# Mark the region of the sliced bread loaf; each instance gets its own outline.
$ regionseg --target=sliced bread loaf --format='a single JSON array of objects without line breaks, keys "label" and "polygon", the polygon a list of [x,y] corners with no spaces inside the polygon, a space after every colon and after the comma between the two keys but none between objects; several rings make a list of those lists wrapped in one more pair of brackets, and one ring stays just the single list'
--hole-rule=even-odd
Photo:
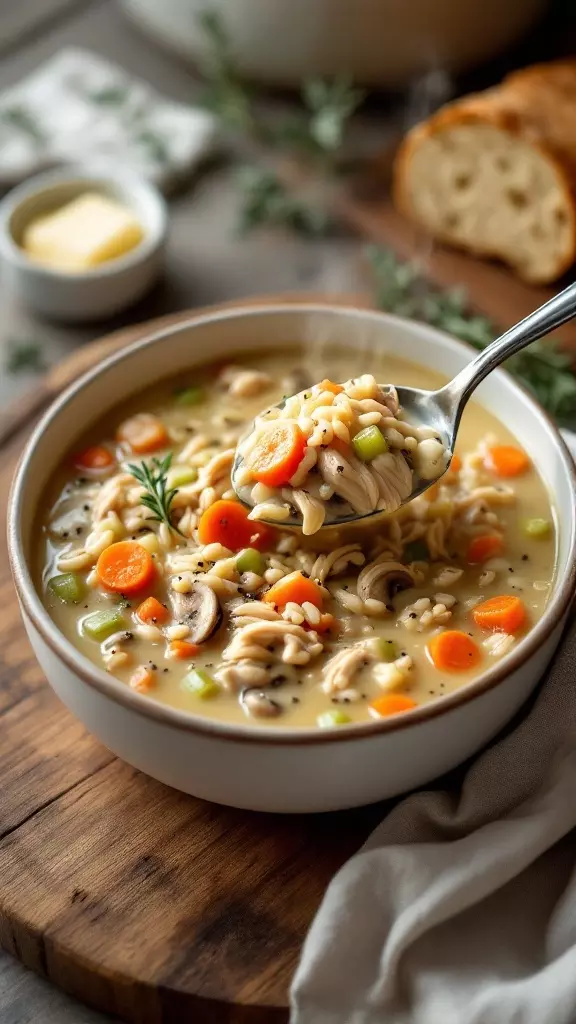
[{"label": "sliced bread loaf", "polygon": [[576,261],[576,60],[539,65],[511,74],[498,86],[448,104],[409,132],[396,157],[394,173],[394,200],[399,209],[439,239],[476,254],[499,258],[510,265],[526,282],[543,283],[555,280]]}]

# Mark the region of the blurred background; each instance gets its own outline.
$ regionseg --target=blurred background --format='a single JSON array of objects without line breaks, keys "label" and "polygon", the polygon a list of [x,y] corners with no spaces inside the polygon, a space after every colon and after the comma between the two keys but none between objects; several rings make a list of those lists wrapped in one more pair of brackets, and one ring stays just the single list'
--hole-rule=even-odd
[{"label": "blurred background", "polygon": [[[145,297],[111,318],[70,323],[40,315],[19,293],[10,274],[0,269],[2,324],[0,330],[1,402],[27,391],[44,371],[79,345],[120,326],[171,312],[259,293],[298,292],[374,294],[373,268],[366,256],[367,237],[404,259],[413,252],[425,267],[432,248],[430,241],[414,241],[386,204],[391,156],[406,129],[453,96],[498,82],[509,69],[573,53],[576,37],[571,0],[435,0],[235,0],[27,0],[0,4],[0,185],[4,192],[48,165],[105,158],[115,170],[127,165],[151,180],[167,198],[169,222],[161,276]],[[76,63],[114,83],[92,93],[93,111],[78,113],[58,86],[59,64],[75,53]],[[140,112],[136,156],[117,134],[132,132],[130,90],[143,85],[152,89],[153,123],[143,126]],[[212,111],[199,134],[182,109]],[[67,130],[66,147],[51,146],[50,132]],[[459,283],[457,267],[445,283]],[[386,255],[380,274],[390,273]]]}]

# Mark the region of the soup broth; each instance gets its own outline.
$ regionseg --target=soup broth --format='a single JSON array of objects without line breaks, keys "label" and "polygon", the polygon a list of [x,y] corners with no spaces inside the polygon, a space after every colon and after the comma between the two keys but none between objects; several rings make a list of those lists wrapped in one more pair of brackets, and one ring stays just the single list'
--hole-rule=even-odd
[{"label": "soup broth", "polygon": [[[314,537],[274,528],[218,512],[235,500],[229,478],[235,446],[261,410],[329,375],[334,382],[348,379],[361,362],[379,381],[434,389],[445,383],[439,375],[395,357],[333,350],[328,368],[294,350],[246,356],[230,365],[193,368],[186,379],[161,383],[108,414],[75,446],[54,480],[38,530],[37,580],[48,610],[60,632],[91,661],[150,698],[197,715],[260,727],[330,727],[367,721],[436,700],[469,682],[507,654],[542,615],[552,587],[555,559],[555,528],[548,494],[517,440],[490,413],[471,402],[459,430],[453,467],[420,498],[369,525],[322,530]],[[151,519],[157,508],[130,467],[149,472],[176,493],[166,506],[171,525]]]}]

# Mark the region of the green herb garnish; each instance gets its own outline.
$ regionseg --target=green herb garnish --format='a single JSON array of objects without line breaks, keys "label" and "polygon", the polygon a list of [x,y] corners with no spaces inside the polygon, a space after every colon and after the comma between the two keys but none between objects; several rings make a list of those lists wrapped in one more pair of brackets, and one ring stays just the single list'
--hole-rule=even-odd
[{"label": "green herb garnish", "polygon": [[209,83],[204,102],[226,126],[269,144],[317,157],[335,153],[342,147],[348,122],[365,97],[365,93],[354,86],[348,75],[340,75],[331,81],[315,78],[304,81],[301,90],[303,109],[298,112],[268,120],[255,110],[252,94],[242,81],[236,65],[227,32],[217,11],[205,10],[199,17],[199,23],[205,35],[206,47],[203,58],[203,71]]},{"label": "green herb garnish", "polygon": [[329,226],[329,218],[326,210],[308,203],[297,196],[291,194],[273,171],[254,167],[242,167],[237,174],[237,183],[243,196],[243,200],[238,219],[238,230],[241,235],[256,227],[266,224],[272,226],[288,226],[303,234],[315,236],[323,234]]},{"label": "green herb garnish", "polygon": [[147,518],[164,524],[181,535],[180,530],[172,524],[170,516],[172,502],[177,492],[177,488],[168,489],[167,476],[172,460],[172,453],[170,452],[162,459],[153,458],[149,464],[143,461],[139,465],[129,464],[128,469],[137,481],[145,488],[146,492],[141,499],[141,503],[147,507],[153,514]]},{"label": "green herb garnish", "polygon": [[211,10],[204,10],[199,16],[198,20],[206,38],[206,47],[202,63],[202,69],[209,83],[203,98],[204,103],[228,128],[252,134],[258,134],[259,129],[252,109],[252,99],[250,93],[240,81],[227,34],[217,13]]},{"label": "green herb garnish", "polygon": [[[255,109],[252,94],[243,83],[237,69],[227,33],[218,14],[208,9],[198,18],[207,42],[202,67],[209,84],[203,101],[227,128],[240,132],[257,142],[289,155],[304,156],[329,176],[337,172],[347,126],[351,117],[364,98],[364,93],[353,86],[348,76],[339,76],[332,81],[313,79],[304,82],[301,91],[302,109],[284,116],[267,118]],[[290,191],[275,173],[269,169],[245,168],[236,179],[243,201],[240,217],[240,230],[244,232],[263,224],[284,225],[308,235],[324,233],[329,224],[327,211]]]},{"label": "green herb garnish", "polygon": [[15,375],[22,373],[40,373],[47,369],[40,343],[31,341],[8,340],[7,345],[7,352],[5,362],[5,369],[8,374]]},{"label": "green herb garnish", "polygon": [[[378,308],[403,316],[423,321],[467,342],[479,351],[492,342],[499,332],[495,324],[487,317],[469,312],[465,290],[452,288],[443,292],[434,289],[425,279],[416,264],[398,261],[391,251],[369,246],[368,253],[375,282],[375,300]],[[572,357],[559,349],[558,345],[551,341],[533,343],[526,349],[507,360],[505,366],[541,403],[562,426],[576,426],[576,378],[571,369]]]}]

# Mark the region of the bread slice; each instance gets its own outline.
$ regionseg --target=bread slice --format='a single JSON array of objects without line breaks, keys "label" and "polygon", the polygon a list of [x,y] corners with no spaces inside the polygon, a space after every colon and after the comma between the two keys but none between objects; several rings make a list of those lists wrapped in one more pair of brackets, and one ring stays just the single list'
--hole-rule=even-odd
[{"label": "bread slice", "polygon": [[564,273],[576,260],[576,60],[539,65],[509,75],[501,85],[450,103],[408,133],[397,155],[394,170],[394,200],[400,210],[439,239],[479,255],[495,257],[509,264],[519,276],[531,283],[549,283]]}]

